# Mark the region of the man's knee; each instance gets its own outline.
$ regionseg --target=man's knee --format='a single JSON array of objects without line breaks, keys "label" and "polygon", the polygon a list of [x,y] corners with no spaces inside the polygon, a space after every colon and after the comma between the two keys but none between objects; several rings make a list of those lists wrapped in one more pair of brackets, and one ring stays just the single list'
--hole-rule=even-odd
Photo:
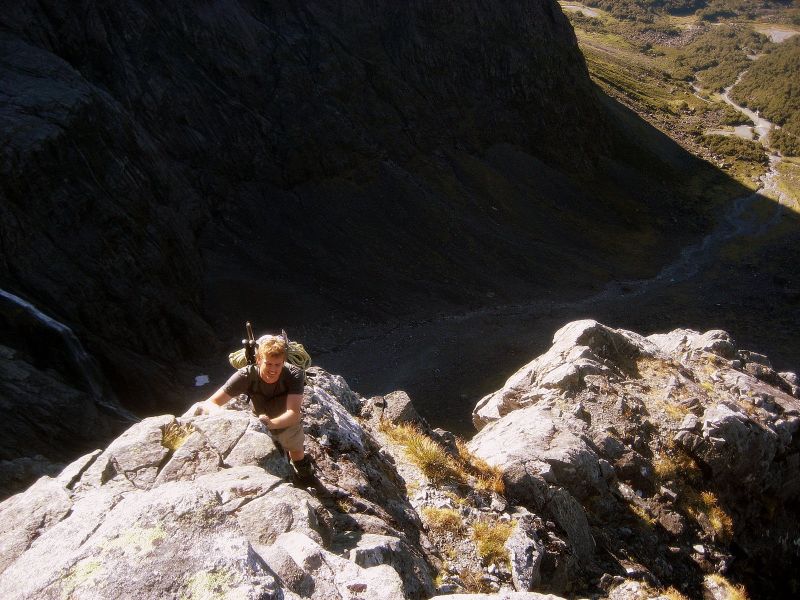
[{"label": "man's knee", "polygon": [[274,435],[279,444],[288,452],[293,453],[303,452],[304,448],[305,435],[303,431],[302,424],[298,423],[283,430],[279,433]]}]

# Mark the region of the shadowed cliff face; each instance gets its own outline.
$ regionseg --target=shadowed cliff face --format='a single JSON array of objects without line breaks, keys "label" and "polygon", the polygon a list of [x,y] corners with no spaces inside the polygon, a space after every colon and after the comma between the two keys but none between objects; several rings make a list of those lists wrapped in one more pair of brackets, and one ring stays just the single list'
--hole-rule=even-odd
[{"label": "shadowed cliff face", "polygon": [[341,316],[378,320],[456,306],[473,305],[655,269],[671,246],[662,244],[668,223],[663,174],[692,167],[685,157],[648,160],[646,172],[607,158],[619,149],[621,136],[604,116],[568,23],[554,2],[347,2],[215,2],[178,7],[131,1],[114,3],[19,2],[0,16],[2,164],[0,174],[0,283],[69,323],[99,360],[124,400],[151,411],[175,390],[176,378],[163,367],[220,350],[213,342],[247,317],[277,326]]}]

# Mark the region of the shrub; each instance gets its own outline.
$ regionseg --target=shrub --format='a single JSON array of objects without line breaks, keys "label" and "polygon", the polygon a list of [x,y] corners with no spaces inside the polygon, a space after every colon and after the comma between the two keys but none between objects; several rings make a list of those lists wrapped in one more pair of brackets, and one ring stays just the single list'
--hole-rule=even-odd
[{"label": "shrub", "polygon": [[767,164],[769,159],[763,148],[759,143],[742,139],[736,136],[716,135],[704,135],[703,141],[713,153],[755,163]]}]

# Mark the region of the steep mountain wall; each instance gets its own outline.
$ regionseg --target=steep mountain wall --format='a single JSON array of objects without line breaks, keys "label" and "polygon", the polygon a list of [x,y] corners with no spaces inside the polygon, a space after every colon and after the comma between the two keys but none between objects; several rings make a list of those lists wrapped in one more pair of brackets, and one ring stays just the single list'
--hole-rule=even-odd
[{"label": "steep mountain wall", "polygon": [[569,25],[554,1],[542,0],[486,4],[478,2],[212,2],[177,7],[133,0],[111,3],[17,2],[0,15],[2,161],[0,165],[0,284],[69,324],[99,360],[122,400],[151,412],[183,385],[169,366],[217,350],[214,341],[246,316],[271,320],[264,327],[344,314],[370,318],[507,299],[517,291],[570,286],[655,268],[670,246],[661,244],[670,219],[661,178],[671,169],[688,167],[685,158],[660,162],[638,152],[639,166],[608,159],[621,136],[604,117]]}]

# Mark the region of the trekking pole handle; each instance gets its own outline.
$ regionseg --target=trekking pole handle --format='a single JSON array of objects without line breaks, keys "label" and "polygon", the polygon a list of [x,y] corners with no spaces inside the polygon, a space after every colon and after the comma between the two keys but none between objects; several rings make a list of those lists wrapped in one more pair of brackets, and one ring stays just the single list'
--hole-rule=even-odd
[{"label": "trekking pole handle", "polygon": [[246,331],[247,339],[242,340],[245,352],[245,357],[248,365],[252,365],[256,363],[255,359],[256,343],[253,332],[251,323],[247,320],[246,325]]}]

